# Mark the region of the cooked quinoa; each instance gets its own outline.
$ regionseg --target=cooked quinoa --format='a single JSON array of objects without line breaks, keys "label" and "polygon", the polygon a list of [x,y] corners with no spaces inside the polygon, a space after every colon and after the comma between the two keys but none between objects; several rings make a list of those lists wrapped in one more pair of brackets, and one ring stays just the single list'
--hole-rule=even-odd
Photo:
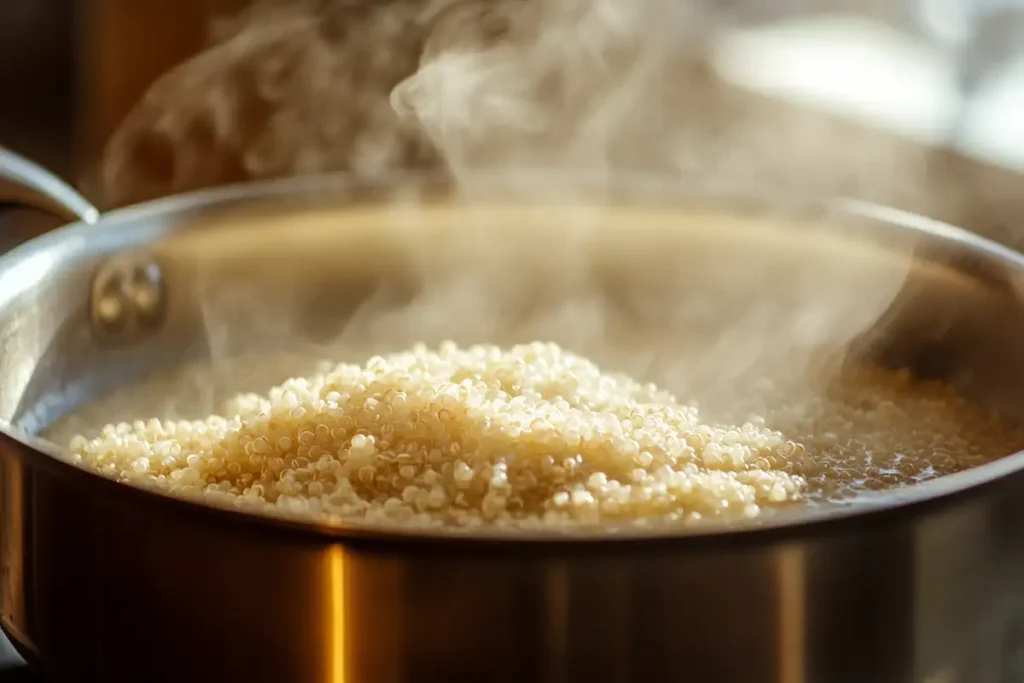
[{"label": "cooked quinoa", "polygon": [[522,345],[506,350],[487,344],[463,348],[447,342],[434,352],[421,345],[407,352],[372,358],[363,366],[343,364],[324,374],[290,380],[262,395],[246,394],[231,400],[223,413],[200,421],[140,421],[106,426],[97,439],[74,438],[70,450],[82,463],[122,480],[156,486],[178,495],[197,495],[254,509],[271,506],[328,520],[356,519],[429,525],[516,525],[693,520],[709,517],[756,517],[765,506],[786,505],[801,498],[805,480],[775,467],[803,448],[756,421],[734,426],[703,423],[699,411],[656,387],[606,372],[587,360],[546,342]]},{"label": "cooked quinoa", "polygon": [[282,383],[265,394],[236,395],[219,414],[200,420],[152,420],[106,425],[95,438],[74,437],[71,456],[83,465],[120,480],[260,512],[278,512],[329,523],[349,522],[466,527],[484,524],[529,528],[600,524],[623,525],[750,519],[777,508],[848,500],[868,491],[905,486],[979,465],[1024,447],[1024,433],[940,383],[915,381],[909,374],[854,364],[839,374],[829,386],[810,389],[803,383],[761,381],[726,391],[728,409],[684,403],[657,387],[604,371],[588,360],[547,342],[502,349],[488,344],[461,348],[449,342],[432,351],[421,345],[403,353],[374,357],[363,365],[344,364]]}]

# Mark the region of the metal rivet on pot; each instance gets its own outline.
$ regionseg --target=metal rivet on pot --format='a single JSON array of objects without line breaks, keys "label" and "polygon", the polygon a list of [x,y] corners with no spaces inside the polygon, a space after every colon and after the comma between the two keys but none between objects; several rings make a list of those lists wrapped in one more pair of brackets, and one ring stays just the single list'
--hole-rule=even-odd
[{"label": "metal rivet on pot", "polygon": [[91,314],[94,329],[105,336],[117,341],[129,342],[156,330],[162,322],[166,307],[166,295],[162,272],[158,264],[138,256],[119,256],[104,264],[97,273],[92,283]]},{"label": "metal rivet on pot", "polygon": [[106,295],[99,298],[95,305],[95,314],[99,322],[108,327],[116,325],[119,321],[123,320],[123,306],[118,298],[112,295]]}]

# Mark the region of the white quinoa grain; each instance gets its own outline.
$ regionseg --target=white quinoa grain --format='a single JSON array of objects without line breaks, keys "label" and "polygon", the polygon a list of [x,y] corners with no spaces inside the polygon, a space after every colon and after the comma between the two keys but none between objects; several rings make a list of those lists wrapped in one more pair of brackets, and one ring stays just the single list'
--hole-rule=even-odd
[{"label": "white quinoa grain", "polygon": [[69,441],[73,461],[118,479],[257,512],[283,511],[329,524],[345,520],[471,528],[484,524],[530,528],[586,524],[694,523],[715,519],[750,519],[773,509],[807,501],[840,499],[858,491],[904,485],[964,469],[1020,449],[1023,436],[942,385],[915,383],[904,374],[865,368],[851,373],[829,396],[786,402],[776,397],[759,404],[764,414],[733,424],[707,420],[695,409],[656,387],[606,373],[591,362],[549,343],[524,344],[506,350],[488,344],[462,348],[447,341],[434,352],[419,344],[408,352],[375,357],[364,365],[342,364],[305,378],[290,379],[262,395],[244,394],[229,401],[223,415],[200,420],[140,420],[103,427],[93,440],[78,435]]}]

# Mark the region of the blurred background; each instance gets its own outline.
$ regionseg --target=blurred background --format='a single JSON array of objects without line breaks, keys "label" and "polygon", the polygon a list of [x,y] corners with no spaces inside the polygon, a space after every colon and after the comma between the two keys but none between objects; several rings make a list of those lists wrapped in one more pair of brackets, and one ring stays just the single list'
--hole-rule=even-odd
[{"label": "blurred background", "polygon": [[[834,158],[835,191],[893,203],[1010,240],[1016,232],[1010,224],[1024,206],[1020,174],[1024,173],[1024,0],[723,0],[709,4],[719,16],[707,44],[715,85],[694,85],[694,102],[714,100],[698,88],[728,89],[730,111],[763,110],[766,130],[775,122],[805,116],[808,126],[832,126],[830,135],[820,135],[819,161]],[[43,163],[88,191],[104,143],[159,75],[204,49],[212,20],[231,15],[249,3],[243,0],[5,0],[0,3],[0,143]],[[925,168],[913,182],[928,184],[926,189],[882,187],[893,181],[879,177],[879,188],[864,184],[862,172],[853,183],[842,167],[852,165],[843,146],[865,146],[865,141],[895,159],[914,158],[902,168]],[[744,155],[743,141],[726,138],[717,140],[717,155]],[[707,109],[706,118],[719,120],[722,111]]]},{"label": "blurred background", "polygon": [[[1024,0],[722,0],[714,10],[722,16],[715,59],[723,75],[737,84],[796,103],[809,105],[926,143],[945,144],[953,133],[962,152],[1024,171]],[[248,0],[6,0],[0,6],[0,141],[69,176],[82,172],[147,88],[164,72],[203,49],[212,20],[235,14]]]}]

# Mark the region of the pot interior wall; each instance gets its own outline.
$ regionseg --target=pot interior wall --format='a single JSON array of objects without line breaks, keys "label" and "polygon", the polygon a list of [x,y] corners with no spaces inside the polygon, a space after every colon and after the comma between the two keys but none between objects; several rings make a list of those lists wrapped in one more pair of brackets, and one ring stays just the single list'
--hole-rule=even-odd
[{"label": "pot interior wall", "polygon": [[[213,412],[226,392],[261,389],[320,358],[356,360],[421,341],[496,342],[551,340],[617,369],[711,403],[768,373],[798,381],[819,381],[843,361],[866,357],[949,382],[1014,419],[1024,417],[1017,389],[1024,381],[1024,322],[1016,260],[956,239],[835,212],[788,213],[713,202],[646,208],[521,204],[338,205],[305,201],[298,205],[232,203],[214,211],[126,214],[92,230],[54,234],[6,258],[0,281],[0,416],[35,434],[59,417],[103,394],[191,360],[205,369],[151,405],[135,403],[136,415],[107,416],[104,421],[151,416],[172,404],[190,414]],[[166,317],[154,333],[131,337],[97,333],[90,321],[90,286],[97,269],[113,254],[160,266],[166,289]]]}]

